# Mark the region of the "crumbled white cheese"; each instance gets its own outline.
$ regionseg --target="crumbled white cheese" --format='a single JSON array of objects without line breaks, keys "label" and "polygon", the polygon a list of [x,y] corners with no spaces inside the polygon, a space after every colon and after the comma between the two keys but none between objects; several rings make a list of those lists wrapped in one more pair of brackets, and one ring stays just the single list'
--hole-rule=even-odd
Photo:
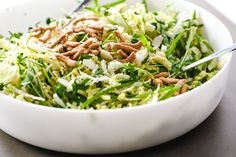
[{"label": "crumbled white cheese", "polygon": [[54,93],[53,96],[53,98],[57,104],[63,107],[67,106],[64,104],[64,103],[56,93]]},{"label": "crumbled white cheese", "polygon": [[113,60],[113,56],[110,54],[111,53],[105,50],[101,50],[100,54],[102,58],[109,61]]},{"label": "crumbled white cheese", "polygon": [[66,86],[66,91],[69,92],[73,90],[73,84],[75,80],[75,79],[70,80],[72,81],[68,81],[62,78],[60,78],[59,77],[58,82],[64,86],[65,88]]},{"label": "crumbled white cheese", "polygon": [[167,50],[167,46],[166,45],[162,45],[161,47],[161,51],[164,52],[168,51]]},{"label": "crumbled white cheese", "polygon": [[154,26],[150,23],[146,23],[146,31],[151,32],[153,32],[155,30],[155,26]]},{"label": "crumbled white cheese", "polygon": [[6,84],[11,83],[9,82],[17,81],[18,77],[19,79],[18,71],[18,67],[14,65],[9,64],[5,62],[2,62],[0,65],[0,82]]},{"label": "crumbled white cheese", "polygon": [[131,79],[130,78],[130,76],[122,73],[121,73],[114,75],[112,78],[112,80],[117,81],[115,82],[120,81]]},{"label": "crumbled white cheese", "polygon": [[98,65],[91,59],[84,59],[82,63],[83,65],[94,71],[96,71],[98,69]]},{"label": "crumbled white cheese", "polygon": [[103,71],[104,74],[107,75],[108,75],[107,66],[107,64],[105,60],[102,60],[101,63],[101,67]]},{"label": "crumbled white cheese", "polygon": [[111,100],[111,96],[109,95],[102,95],[101,98],[106,101],[107,101]]},{"label": "crumbled white cheese", "polygon": [[152,44],[154,47],[153,46],[154,50],[155,50],[159,48],[162,43],[163,39],[164,38],[160,35],[156,37],[155,37],[152,42]]},{"label": "crumbled white cheese", "polygon": [[110,73],[110,74],[114,75],[116,70],[117,70],[122,67],[123,67],[123,64],[122,63],[115,60],[111,62],[110,62],[108,66],[108,70]]},{"label": "crumbled white cheese", "polygon": [[60,78],[59,77],[58,82],[65,87],[68,87],[69,85],[69,81],[68,81],[64,79]]},{"label": "crumbled white cheese", "polygon": [[183,25],[182,25],[184,21],[188,20],[192,18],[189,14],[183,13],[181,13],[180,15],[179,13],[178,20],[175,26],[167,32],[167,35],[172,38],[173,38],[182,31],[184,30]]},{"label": "crumbled white cheese", "polygon": [[142,49],[141,49],[136,53],[136,57],[135,62],[138,66],[141,66],[142,63],[148,55],[148,52],[146,48],[142,47]]},{"label": "crumbled white cheese", "polygon": [[103,77],[97,77],[92,80],[92,83],[105,82],[109,82],[110,78],[106,76],[101,76]]}]

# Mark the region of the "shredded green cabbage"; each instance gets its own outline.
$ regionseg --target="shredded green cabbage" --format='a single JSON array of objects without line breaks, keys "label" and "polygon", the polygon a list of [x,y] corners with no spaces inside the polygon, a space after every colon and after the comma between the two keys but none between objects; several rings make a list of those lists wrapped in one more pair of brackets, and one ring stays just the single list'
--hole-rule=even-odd
[{"label": "shredded green cabbage", "polygon": [[[129,7],[125,4],[124,0],[118,0],[115,2],[100,6],[98,1],[94,0],[94,7],[85,7],[84,11],[80,12],[59,20],[48,18],[45,24],[39,24],[37,25],[54,26],[60,29],[73,19],[80,17],[84,17],[95,16],[99,18],[98,24],[104,27],[100,38],[98,50],[99,54],[86,53],[80,56],[75,61],[76,66],[70,67],[64,62],[56,58],[54,54],[60,54],[59,45],[54,48],[48,48],[49,44],[56,40],[59,36],[55,30],[47,42],[42,42],[37,38],[32,36],[32,31],[25,33],[11,33],[9,38],[0,37],[0,87],[1,92],[14,98],[40,105],[62,108],[75,109],[108,109],[130,107],[147,104],[167,99],[179,94],[186,92],[184,88],[191,90],[211,79],[218,71],[218,64],[216,60],[211,61],[203,64],[186,72],[181,71],[182,67],[190,64],[212,53],[213,50],[206,38],[202,34],[202,25],[200,18],[195,11],[190,16],[180,12],[169,12],[165,10],[159,11],[149,11],[147,5],[146,0]],[[135,59],[129,61],[125,61],[116,49],[106,50],[107,44],[113,44],[120,43],[120,39],[115,34],[117,31],[121,33],[127,44],[137,44],[140,42],[142,45],[135,54]],[[83,33],[72,33],[67,35],[67,40],[82,44],[91,38],[91,34],[85,32]],[[78,22],[77,27],[87,27],[94,23],[92,21]],[[159,79],[157,75],[166,71],[169,75]],[[167,83],[164,79],[175,79],[180,81],[173,83]],[[128,51],[124,51],[126,55],[132,57]],[[63,49],[69,48],[64,45]],[[186,82],[181,84],[181,80]]]}]

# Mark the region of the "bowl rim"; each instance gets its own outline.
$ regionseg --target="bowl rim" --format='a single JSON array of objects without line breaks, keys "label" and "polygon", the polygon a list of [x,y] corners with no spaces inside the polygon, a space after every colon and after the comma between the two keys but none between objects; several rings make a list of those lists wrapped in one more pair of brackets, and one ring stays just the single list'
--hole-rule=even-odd
[{"label": "bowl rim", "polygon": [[[214,76],[209,80],[203,84],[183,94],[173,97],[169,98],[165,100],[159,101],[155,103],[147,103],[143,105],[122,108],[106,109],[98,109],[100,110],[92,109],[87,109],[83,110],[77,109],[57,108],[58,107],[45,106],[17,99],[12,97],[8,95],[6,95],[0,92],[0,99],[3,98],[8,101],[9,101],[11,105],[19,105],[23,107],[27,107],[27,106],[33,109],[61,112],[76,113],[99,113],[122,112],[126,111],[127,112],[138,110],[142,110],[144,108],[150,108],[154,106],[159,106],[165,104],[167,104],[172,101],[174,102],[176,99],[180,99],[184,97],[187,97],[196,92],[197,92],[209,84],[222,74],[222,72],[225,71],[226,67],[230,66],[230,64],[232,57],[232,52],[228,54],[225,62],[222,68],[218,71],[216,75]],[[228,29],[222,21],[217,17],[209,11],[196,4],[193,3],[186,0],[182,0],[182,2],[178,0],[178,3],[186,3],[187,5],[194,6],[197,10],[201,10],[206,12],[213,17],[224,27],[227,34],[230,38],[230,42],[233,43],[232,35],[231,34]],[[8,7],[12,7],[17,5],[13,5],[12,5]],[[22,1],[22,3],[23,3],[27,1]],[[21,3],[16,4],[18,5],[19,4]]]}]

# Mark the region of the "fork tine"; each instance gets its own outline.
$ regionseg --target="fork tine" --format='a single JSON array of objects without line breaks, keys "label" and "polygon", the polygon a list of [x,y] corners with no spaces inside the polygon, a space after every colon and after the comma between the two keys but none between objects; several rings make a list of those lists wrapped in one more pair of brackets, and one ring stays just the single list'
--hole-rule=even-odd
[{"label": "fork tine", "polygon": [[81,0],[77,3],[79,4],[69,13],[72,14],[80,10],[83,6],[87,4],[90,0]]}]

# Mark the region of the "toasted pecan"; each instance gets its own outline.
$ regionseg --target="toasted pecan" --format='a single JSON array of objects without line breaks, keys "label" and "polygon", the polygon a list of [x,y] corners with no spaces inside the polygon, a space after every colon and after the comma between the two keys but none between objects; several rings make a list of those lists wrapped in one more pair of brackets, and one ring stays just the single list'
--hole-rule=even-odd
[{"label": "toasted pecan", "polygon": [[159,79],[163,81],[164,83],[171,84],[176,84],[179,80],[180,79],[170,78],[160,77]]},{"label": "toasted pecan", "polygon": [[68,42],[65,42],[64,46],[71,47],[73,48],[79,46],[81,44],[78,42],[66,41]]},{"label": "toasted pecan", "polygon": [[70,24],[69,25],[63,28],[63,32],[67,34],[70,34],[74,32],[74,25]]},{"label": "toasted pecan", "polygon": [[59,60],[65,62],[68,66],[73,67],[77,66],[77,62],[73,60],[70,59],[70,58],[60,54],[55,54],[55,57]]},{"label": "toasted pecan", "polygon": [[99,19],[99,17],[91,16],[93,17],[79,17],[73,20],[72,23],[74,25],[75,25],[79,22],[89,20],[98,21]]},{"label": "toasted pecan", "polygon": [[164,77],[168,77],[169,75],[169,73],[167,72],[161,72],[155,75],[156,78]]},{"label": "toasted pecan", "polygon": [[125,42],[126,41],[122,34],[118,31],[116,31],[115,34],[120,41],[121,42]]},{"label": "toasted pecan", "polygon": [[51,35],[51,31],[49,30],[47,30],[42,37],[39,38],[40,41],[45,43],[46,42],[50,39]]},{"label": "toasted pecan", "polygon": [[99,55],[100,51],[99,53],[99,50],[90,50],[90,53],[95,55],[95,56]]},{"label": "toasted pecan", "polygon": [[48,46],[48,48],[53,48],[54,47],[68,37],[66,36],[68,35],[64,34],[62,35],[55,41]]},{"label": "toasted pecan", "polygon": [[184,79],[179,80],[175,85],[176,86],[177,86],[181,85],[181,89],[175,92],[174,95],[175,96],[180,95],[178,94],[182,94],[186,92],[187,92],[188,88],[188,86],[186,84],[186,80]]},{"label": "toasted pecan", "polygon": [[129,56],[122,50],[120,48],[117,52],[121,57],[126,58]]},{"label": "toasted pecan", "polygon": [[188,90],[188,86],[185,84],[184,84],[181,90],[181,94],[186,93]]},{"label": "toasted pecan", "polygon": [[186,85],[186,79],[182,79],[180,80],[175,84],[178,85],[182,85],[182,87],[185,83]]},{"label": "toasted pecan", "polygon": [[152,81],[154,83],[152,84],[163,86],[163,81],[157,78]]},{"label": "toasted pecan", "polygon": [[84,48],[88,48],[94,41],[94,39],[92,38],[90,38],[78,47],[78,50],[73,57],[73,59],[77,59],[80,55],[82,55],[86,49]]},{"label": "toasted pecan", "polygon": [[104,26],[98,25],[91,25],[87,27],[98,31],[100,32],[103,32],[104,28]]},{"label": "toasted pecan", "polygon": [[111,52],[111,47],[110,43],[106,43],[105,46],[105,50],[109,52]]},{"label": "toasted pecan", "polygon": [[37,27],[33,29],[32,28],[32,32],[44,31],[49,30],[53,30],[57,27],[55,26],[41,26]]},{"label": "toasted pecan", "polygon": [[125,59],[124,59],[120,61],[124,63],[133,62],[136,58],[136,54],[137,53],[133,52]]},{"label": "toasted pecan", "polygon": [[91,43],[93,44],[89,45],[89,49],[95,49],[99,47],[99,43]]},{"label": "toasted pecan", "polygon": [[119,49],[130,52],[130,53],[133,52],[137,52],[138,50],[130,46],[119,43],[111,43],[111,49]]},{"label": "toasted pecan", "polygon": [[99,34],[99,31],[92,29],[84,27],[79,27],[81,28],[74,28],[74,32],[77,33],[83,32],[89,34]]},{"label": "toasted pecan", "polygon": [[132,43],[121,42],[121,44],[126,45],[132,47],[136,49],[140,49],[143,45],[142,42]]},{"label": "toasted pecan", "polygon": [[32,32],[31,35],[33,37],[34,37],[38,38],[42,33],[43,32],[39,30],[39,31]]}]

